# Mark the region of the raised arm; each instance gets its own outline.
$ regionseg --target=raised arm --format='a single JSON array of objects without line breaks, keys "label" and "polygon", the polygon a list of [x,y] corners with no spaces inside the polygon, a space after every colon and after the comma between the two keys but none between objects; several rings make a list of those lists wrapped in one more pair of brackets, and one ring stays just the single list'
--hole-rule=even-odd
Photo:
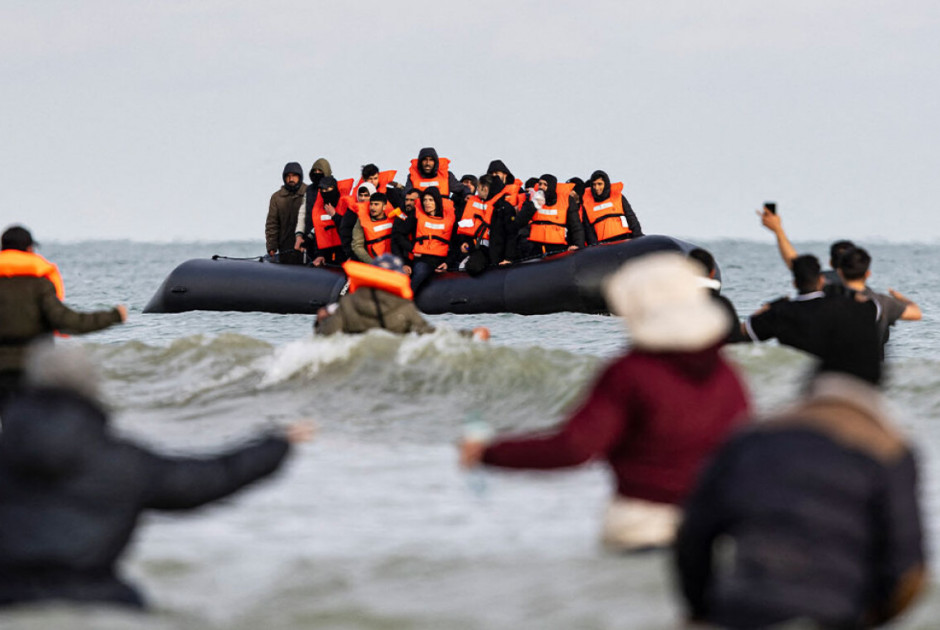
[{"label": "raised arm", "polygon": [[779,252],[782,259],[788,268],[792,268],[792,261],[798,255],[795,249],[791,243],[783,228],[781,218],[765,208],[757,214],[761,217],[762,225],[774,233],[776,238]]}]

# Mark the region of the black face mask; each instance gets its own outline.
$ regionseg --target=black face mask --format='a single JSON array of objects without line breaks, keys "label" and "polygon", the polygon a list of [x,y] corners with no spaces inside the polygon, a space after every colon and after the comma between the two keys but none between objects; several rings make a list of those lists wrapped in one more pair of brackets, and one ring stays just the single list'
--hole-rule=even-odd
[{"label": "black face mask", "polygon": [[320,190],[320,193],[323,199],[325,204],[331,205],[335,207],[337,205],[340,198],[340,192],[335,188],[330,191],[326,191]]}]

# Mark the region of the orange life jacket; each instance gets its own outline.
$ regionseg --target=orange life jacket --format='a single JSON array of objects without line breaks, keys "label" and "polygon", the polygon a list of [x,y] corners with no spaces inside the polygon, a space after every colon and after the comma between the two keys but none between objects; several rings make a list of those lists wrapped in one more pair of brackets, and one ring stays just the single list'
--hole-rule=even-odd
[{"label": "orange life jacket", "polygon": [[437,186],[443,198],[449,195],[449,158],[438,158],[438,170],[435,178],[425,178],[421,173],[418,167],[418,159],[412,159],[409,171],[409,178],[413,188],[421,192],[431,186]]},{"label": "orange life jacket", "polygon": [[574,184],[564,184],[558,183],[556,187],[557,202],[551,206],[545,205],[534,214],[530,223],[531,227],[529,240],[537,243],[563,245],[567,243],[567,233],[566,226],[570,192],[574,189]]},{"label": "orange life jacket", "polygon": [[327,213],[324,208],[324,203],[322,195],[318,194],[315,202],[311,210],[311,219],[317,247],[319,249],[326,249],[340,246],[341,242],[336,225],[333,220],[332,216]]},{"label": "orange life jacket", "polygon": [[475,195],[467,198],[462,218],[457,224],[457,231],[459,235],[480,239],[482,245],[487,245],[490,237],[490,227],[495,203],[505,195],[501,194],[495,198],[485,202]]},{"label": "orange life jacket", "polygon": [[624,213],[621,196],[623,187],[623,183],[615,183],[610,185],[610,193],[609,198],[601,202],[596,202],[589,188],[585,191],[582,201],[582,212],[589,223],[594,227],[599,242],[621,239],[632,233]]},{"label": "orange life jacket", "polygon": [[57,266],[36,253],[10,249],[0,251],[0,277],[28,276],[46,278],[51,281],[55,289],[56,294],[60,301],[65,298],[64,285]]},{"label": "orange life jacket", "polygon": [[522,205],[526,199],[526,195],[523,189],[523,182],[517,178],[514,182],[506,184],[503,190],[506,200],[518,210]]},{"label": "orange life jacket", "polygon": [[456,216],[452,209],[448,211],[445,203],[445,209],[442,217],[437,217],[426,214],[423,210],[416,210],[417,223],[414,250],[415,254],[443,257],[447,257]]},{"label": "orange life jacket", "polygon": [[352,188],[353,178],[337,181],[336,187],[341,197],[352,195],[354,190],[357,190]]},{"label": "orange life jacket", "polygon": [[[388,183],[394,180],[397,170],[391,170],[389,171],[383,171],[378,173],[379,181],[376,190],[377,192],[386,193]],[[361,175],[354,187],[351,187],[347,194],[355,196],[363,183]]]},{"label": "orange life jacket", "polygon": [[[394,220],[386,216],[377,220],[373,220],[368,210],[368,203],[360,203],[359,217],[360,223],[364,232],[366,249],[373,258],[391,252],[391,242],[392,228]],[[364,210],[360,207],[364,205]]]},{"label": "orange life jacket", "polygon": [[360,288],[374,288],[389,292],[405,299],[414,299],[409,277],[406,274],[356,261],[347,261],[343,263],[343,268],[349,280],[349,293],[353,293]]}]

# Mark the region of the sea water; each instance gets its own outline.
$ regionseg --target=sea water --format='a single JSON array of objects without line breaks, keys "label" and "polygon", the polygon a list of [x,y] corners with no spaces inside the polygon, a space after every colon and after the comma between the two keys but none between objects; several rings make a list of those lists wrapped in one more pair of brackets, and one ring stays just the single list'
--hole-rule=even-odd
[{"label": "sea water", "polygon": [[[440,330],[432,335],[398,337],[379,331],[356,337],[313,338],[311,316],[205,312],[142,314],[142,309],[173,267],[187,259],[214,255],[255,256],[261,247],[253,242],[166,244],[91,242],[45,245],[40,252],[60,265],[67,287],[67,303],[84,311],[128,303],[131,315],[125,325],[64,342],[85,345],[103,372],[105,394],[119,432],[169,453],[200,454],[247,438],[259,430],[309,418],[319,427],[314,442],[299,446],[281,474],[225,501],[192,513],[146,515],[121,569],[151,600],[155,612],[144,616],[110,609],[57,606],[0,613],[1,628],[472,629],[574,629],[672,628],[681,626],[682,608],[674,589],[669,554],[611,556],[598,543],[601,516],[612,485],[603,465],[549,473],[485,471],[483,481],[458,469],[456,445],[467,417],[481,418],[498,432],[536,430],[557,423],[578,402],[602,366],[626,347],[627,338],[617,317],[566,313],[528,317],[507,314],[428,317]],[[888,349],[887,395],[920,456],[924,518],[930,547],[939,535],[937,418],[940,414],[940,291],[940,249],[929,245],[865,243],[874,257],[870,284],[877,289],[896,288],[922,306],[925,320],[895,325]],[[699,243],[713,252],[721,267],[724,291],[743,317],[774,297],[792,293],[788,273],[771,243],[715,241]],[[812,364],[802,354],[772,343],[731,347],[725,352],[738,366],[761,413],[771,412],[795,399]],[[934,586],[896,628],[934,628],[940,611],[940,593]],[[471,342],[455,331],[482,325],[492,330],[490,343]],[[826,259],[826,243],[797,243],[798,249]]]}]

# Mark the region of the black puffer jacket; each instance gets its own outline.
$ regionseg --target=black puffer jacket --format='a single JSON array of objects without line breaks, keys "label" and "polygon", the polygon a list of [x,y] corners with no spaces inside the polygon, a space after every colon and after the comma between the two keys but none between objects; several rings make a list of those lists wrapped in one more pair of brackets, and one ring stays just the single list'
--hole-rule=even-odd
[{"label": "black puffer jacket", "polygon": [[58,389],[29,390],[10,400],[2,410],[3,431],[0,435],[0,605],[39,600],[107,601],[141,607],[143,601],[134,589],[115,575],[113,566],[129,542],[143,509],[178,510],[193,508],[225,496],[277,470],[288,452],[288,444],[284,438],[271,436],[218,456],[195,458],[161,456],[111,435],[104,411],[96,403],[74,392]]}]

